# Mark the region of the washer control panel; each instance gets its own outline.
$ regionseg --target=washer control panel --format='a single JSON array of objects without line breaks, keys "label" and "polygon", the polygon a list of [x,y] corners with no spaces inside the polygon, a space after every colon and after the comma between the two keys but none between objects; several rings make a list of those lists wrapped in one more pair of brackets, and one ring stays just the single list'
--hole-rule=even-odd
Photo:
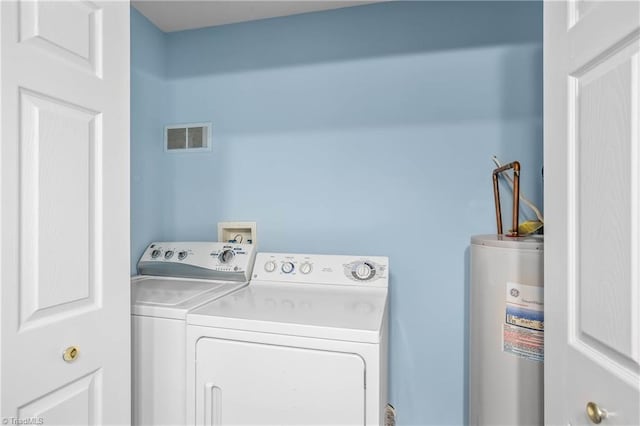
[{"label": "washer control panel", "polygon": [[358,285],[376,287],[388,287],[388,268],[389,262],[387,257],[375,256],[370,257],[331,255],[292,254],[278,253],[257,253],[252,279],[253,282],[262,281],[340,285]]},{"label": "washer control panel", "polygon": [[149,245],[138,262],[138,272],[143,275],[152,275],[242,281],[247,281],[251,278],[255,257],[255,246],[248,244],[213,242],[154,242]]}]

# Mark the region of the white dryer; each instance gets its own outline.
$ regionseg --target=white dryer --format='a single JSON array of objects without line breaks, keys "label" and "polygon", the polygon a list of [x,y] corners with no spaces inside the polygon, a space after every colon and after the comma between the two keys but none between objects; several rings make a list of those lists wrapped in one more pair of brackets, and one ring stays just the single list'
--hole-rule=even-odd
[{"label": "white dryer", "polygon": [[203,242],[158,242],[148,245],[138,264],[138,272],[142,274],[131,279],[132,343],[132,424],[137,425],[184,425],[186,420],[186,324],[185,319],[188,311],[205,303],[222,297],[247,285],[252,271],[256,251],[252,245]]},{"label": "white dryer", "polygon": [[383,425],[387,396],[387,322],[388,258],[318,255],[258,253],[251,285],[222,299],[208,303],[187,314],[187,424],[206,425],[301,425],[305,424],[338,425]]}]

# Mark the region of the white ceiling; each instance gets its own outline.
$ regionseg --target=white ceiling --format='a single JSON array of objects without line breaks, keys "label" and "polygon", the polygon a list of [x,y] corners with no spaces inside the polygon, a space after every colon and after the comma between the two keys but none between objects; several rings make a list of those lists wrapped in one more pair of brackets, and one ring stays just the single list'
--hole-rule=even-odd
[{"label": "white ceiling", "polygon": [[354,6],[377,2],[375,1],[349,1],[327,0],[323,1],[307,0],[265,1],[225,0],[194,1],[190,0],[175,1],[153,0],[132,0],[133,6],[163,31],[168,32],[199,28],[282,16]]}]

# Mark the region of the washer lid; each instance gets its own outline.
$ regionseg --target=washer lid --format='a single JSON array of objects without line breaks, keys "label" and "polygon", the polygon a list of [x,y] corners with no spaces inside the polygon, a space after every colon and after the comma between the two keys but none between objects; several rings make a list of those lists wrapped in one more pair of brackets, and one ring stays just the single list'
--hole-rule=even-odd
[{"label": "washer lid", "polygon": [[319,338],[358,342],[379,343],[382,329],[386,316],[387,288],[359,288],[308,284],[301,287],[300,284],[262,283],[258,285],[251,285],[225,298],[208,303],[187,314],[187,324],[204,326]]},{"label": "washer lid", "polygon": [[140,276],[132,279],[131,286],[131,292],[132,314],[167,318],[184,319],[187,311],[209,301],[227,294],[246,285],[246,283],[219,281],[147,276]]}]

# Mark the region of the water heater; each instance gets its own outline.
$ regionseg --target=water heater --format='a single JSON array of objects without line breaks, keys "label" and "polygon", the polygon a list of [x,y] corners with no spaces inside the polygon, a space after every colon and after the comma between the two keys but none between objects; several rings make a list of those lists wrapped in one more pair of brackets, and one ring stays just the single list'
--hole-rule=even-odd
[{"label": "water heater", "polygon": [[471,237],[470,268],[469,420],[470,425],[544,425],[543,375],[544,349],[543,236],[511,237],[499,235],[483,235]]}]

